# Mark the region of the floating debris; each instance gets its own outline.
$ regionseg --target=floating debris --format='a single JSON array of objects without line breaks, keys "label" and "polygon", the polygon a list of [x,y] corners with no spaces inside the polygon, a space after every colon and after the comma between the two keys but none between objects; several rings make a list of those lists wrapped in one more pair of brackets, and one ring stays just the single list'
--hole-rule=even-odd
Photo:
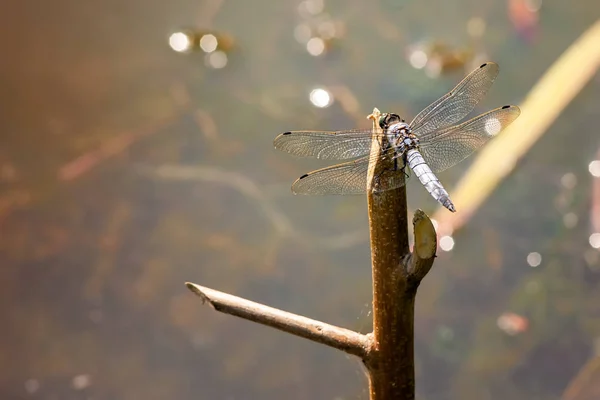
[{"label": "floating debris", "polygon": [[475,56],[474,50],[468,47],[457,49],[451,47],[443,41],[437,40],[429,42],[420,42],[408,47],[407,58],[413,68],[418,69],[425,69],[426,74],[432,78],[436,78],[442,74],[448,73],[456,70],[463,69],[472,62]]}]

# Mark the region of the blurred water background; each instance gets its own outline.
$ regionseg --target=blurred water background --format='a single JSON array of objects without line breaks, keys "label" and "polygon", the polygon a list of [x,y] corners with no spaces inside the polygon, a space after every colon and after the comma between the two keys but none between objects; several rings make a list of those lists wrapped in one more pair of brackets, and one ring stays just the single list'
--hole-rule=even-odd
[{"label": "blurred water background", "polygon": [[[598,1],[520,0],[382,0],[371,2],[331,0],[255,1],[56,0],[52,2],[9,1],[0,15],[2,59],[0,63],[0,319],[0,399],[367,399],[367,381],[360,362],[336,351],[257,325],[213,312],[185,289],[183,281],[191,281],[365,333],[370,330],[371,281],[365,197],[294,197],[288,188],[297,176],[328,163],[294,158],[273,150],[272,139],[284,130],[369,127],[366,117],[375,106],[410,119],[484,60],[500,64],[500,77],[477,111],[521,101],[544,72],[600,15]],[[600,132],[600,78],[597,74],[463,229],[447,240],[417,297],[416,326],[417,391],[421,399],[558,399],[587,362],[600,354],[600,161]],[[409,207],[432,213],[438,206],[416,180],[408,185]],[[469,159],[439,176],[451,190],[473,161]]]}]

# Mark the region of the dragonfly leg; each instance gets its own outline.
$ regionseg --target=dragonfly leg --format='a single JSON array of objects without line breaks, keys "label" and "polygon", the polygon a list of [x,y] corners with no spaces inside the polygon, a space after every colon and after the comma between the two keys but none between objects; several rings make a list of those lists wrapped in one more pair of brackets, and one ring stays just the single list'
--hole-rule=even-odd
[{"label": "dragonfly leg", "polygon": [[396,171],[401,170],[405,177],[405,178],[409,178],[409,175],[406,169],[406,163],[404,159],[403,160],[403,166],[399,168],[398,163],[398,159],[400,156],[400,154],[396,153],[396,154],[394,157],[394,171]]}]

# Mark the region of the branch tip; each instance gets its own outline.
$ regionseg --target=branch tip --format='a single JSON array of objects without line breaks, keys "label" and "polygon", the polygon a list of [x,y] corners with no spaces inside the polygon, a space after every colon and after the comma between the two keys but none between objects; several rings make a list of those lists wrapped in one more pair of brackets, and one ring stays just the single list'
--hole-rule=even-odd
[{"label": "branch tip", "polygon": [[214,305],[209,296],[204,292],[204,288],[203,287],[196,284],[190,282],[186,282],[185,284],[188,289],[193,293],[200,297],[201,299],[203,304],[207,303],[213,307],[214,309]]}]

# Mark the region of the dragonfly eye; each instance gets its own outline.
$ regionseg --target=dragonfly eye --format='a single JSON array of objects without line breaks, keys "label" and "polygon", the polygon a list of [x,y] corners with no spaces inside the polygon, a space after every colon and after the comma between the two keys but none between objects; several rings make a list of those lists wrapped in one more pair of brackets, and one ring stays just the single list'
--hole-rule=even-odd
[{"label": "dragonfly eye", "polygon": [[402,122],[404,122],[403,121],[398,114],[388,113],[384,113],[386,114],[382,114],[379,120],[379,124],[382,129],[386,129],[391,125],[395,123]]},{"label": "dragonfly eye", "polygon": [[386,121],[389,115],[388,113],[384,113],[383,115],[382,113],[379,119],[378,124],[382,129],[386,129]]}]

